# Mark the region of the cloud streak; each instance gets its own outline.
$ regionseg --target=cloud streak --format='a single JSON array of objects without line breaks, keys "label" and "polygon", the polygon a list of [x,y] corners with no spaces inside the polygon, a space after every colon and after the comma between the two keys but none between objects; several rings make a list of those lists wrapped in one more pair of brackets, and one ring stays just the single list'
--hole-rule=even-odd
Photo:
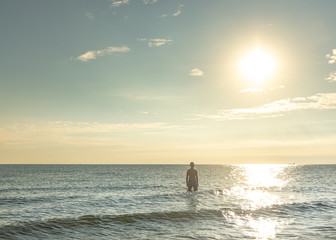
[{"label": "cloud streak", "polygon": [[176,98],[176,96],[172,96],[158,95],[145,94],[131,93],[119,93],[114,95],[116,97],[125,98],[129,100],[136,101],[151,101],[156,100],[154,101],[163,100],[168,100],[174,98]]},{"label": "cloud streak", "polygon": [[146,5],[151,4],[153,4],[159,1],[157,0],[143,0],[143,3]]},{"label": "cloud streak", "polygon": [[72,144],[87,143],[95,143],[93,144],[105,143],[109,144],[112,140],[114,141],[117,134],[118,133],[128,132],[147,133],[161,132],[167,130],[173,130],[183,129],[183,126],[172,125],[166,124],[168,123],[159,122],[140,124],[107,124],[95,122],[81,122],[59,121],[53,121],[53,122],[29,124],[13,124],[0,128],[0,145],[12,145],[33,144],[51,142]]},{"label": "cloud streak", "polygon": [[250,88],[240,90],[241,93],[253,93],[262,92],[265,90],[262,88],[258,88],[248,87]]},{"label": "cloud streak", "polygon": [[125,46],[119,47],[115,47],[111,46],[101,50],[97,50],[89,51],[77,57],[76,60],[82,61],[83,62],[87,62],[87,61],[96,59],[97,57],[106,55],[114,53],[123,53],[128,52],[131,50],[127,47]]},{"label": "cloud streak", "polygon": [[336,82],[336,72],[332,72],[328,74],[330,75],[326,78],[325,79],[330,82]]},{"label": "cloud streak", "polygon": [[93,14],[88,12],[89,13],[84,14],[89,18],[87,19],[94,20],[95,19]]},{"label": "cloud streak", "polygon": [[267,91],[273,91],[278,89],[282,89],[285,87],[283,86],[275,86],[277,87],[272,87],[264,89],[262,88],[250,87],[245,89],[241,89],[240,92],[241,93],[261,93]]},{"label": "cloud streak", "polygon": [[204,72],[197,68],[195,68],[191,70],[189,74],[192,76],[196,77],[200,77],[204,75]]},{"label": "cloud streak", "polygon": [[331,64],[335,63],[336,61],[336,49],[333,49],[332,52],[332,54],[328,54],[325,56],[329,59],[328,63]]},{"label": "cloud streak", "polygon": [[122,5],[129,4],[129,0],[110,0],[111,3],[109,7],[111,8],[115,8],[118,7]]},{"label": "cloud streak", "polygon": [[172,14],[165,14],[161,15],[162,18],[169,17],[167,16],[172,16],[174,17],[179,16],[182,12],[183,4],[179,4],[181,5],[178,5],[177,10]]},{"label": "cloud streak", "polygon": [[197,114],[196,116],[201,119],[224,120],[242,120],[247,119],[270,118],[279,117],[294,112],[308,110],[325,110],[336,109],[336,93],[319,93],[309,97],[288,98],[276,101],[271,103],[256,107],[252,108],[246,108],[228,109],[220,110],[215,114]]},{"label": "cloud streak", "polygon": [[169,39],[161,38],[153,38],[149,39],[145,38],[140,38],[136,40],[143,42],[147,42],[149,48],[150,47],[157,47],[172,43],[173,41],[174,40],[167,38]]},{"label": "cloud streak", "polygon": [[178,6],[178,8],[176,12],[171,15],[173,16],[179,16],[182,12],[183,5],[182,4]]}]

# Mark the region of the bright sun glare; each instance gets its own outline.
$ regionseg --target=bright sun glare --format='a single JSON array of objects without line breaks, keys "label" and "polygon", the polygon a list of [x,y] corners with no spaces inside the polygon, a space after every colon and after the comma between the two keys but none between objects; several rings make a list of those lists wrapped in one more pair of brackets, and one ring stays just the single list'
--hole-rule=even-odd
[{"label": "bright sun glare", "polygon": [[239,68],[239,72],[252,83],[256,85],[262,84],[263,83],[267,80],[274,74],[276,66],[276,64],[275,60],[272,55],[265,51],[264,51],[258,47],[256,47],[253,51],[244,56],[242,60],[240,61],[238,66]]}]

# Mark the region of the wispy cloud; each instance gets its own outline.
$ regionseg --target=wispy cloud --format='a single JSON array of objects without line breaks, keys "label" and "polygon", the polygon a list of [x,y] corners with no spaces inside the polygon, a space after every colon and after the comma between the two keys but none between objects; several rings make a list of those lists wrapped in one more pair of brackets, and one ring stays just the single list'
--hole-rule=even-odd
[{"label": "wispy cloud", "polygon": [[262,92],[265,90],[262,88],[254,88],[250,87],[250,88],[240,90],[241,93],[253,93]]},{"label": "wispy cloud", "polygon": [[329,59],[328,63],[331,64],[335,63],[336,61],[336,49],[333,49],[332,52],[332,54],[328,54],[325,56]]},{"label": "wispy cloud", "polygon": [[181,5],[183,4],[179,5],[177,10],[174,14],[173,12],[173,16],[179,16],[182,12],[183,5]]},{"label": "wispy cloud", "polygon": [[105,143],[109,144],[113,140],[115,140],[116,133],[129,132],[134,132],[153,133],[173,129],[177,130],[183,128],[182,126],[172,125],[161,122],[138,124],[109,124],[94,122],[81,122],[59,121],[52,121],[54,122],[49,122],[30,124],[13,124],[0,128],[0,144],[7,145],[30,144],[36,144],[40,142],[52,142],[69,144],[92,143],[96,144]]},{"label": "wispy cloud", "polygon": [[189,73],[191,76],[200,77],[204,75],[204,72],[197,68],[195,68],[189,71],[191,72]]},{"label": "wispy cloud", "polygon": [[169,38],[165,39],[167,38],[153,38],[149,39],[145,38],[141,38],[137,39],[138,41],[147,42],[147,43],[149,47],[153,47],[153,46],[157,47],[172,43],[173,41],[173,40]]},{"label": "wispy cloud", "polygon": [[174,98],[176,98],[176,96],[172,96],[156,95],[148,94],[130,93],[118,93],[120,94],[116,94],[113,96],[123,98],[134,101],[153,101],[153,100],[157,101],[162,100],[166,100]]},{"label": "wispy cloud", "polygon": [[181,3],[177,8],[176,12],[175,12],[172,14],[162,14],[161,17],[164,18],[170,16],[175,16],[173,17],[179,16],[182,12],[183,5]]},{"label": "wispy cloud", "polygon": [[330,75],[326,78],[325,79],[330,82],[336,82],[336,72],[332,72],[328,74]]},{"label": "wispy cloud", "polygon": [[84,62],[95,59],[99,56],[103,56],[109,54],[116,53],[129,52],[130,50],[129,48],[125,46],[119,47],[113,47],[111,46],[101,50],[97,50],[89,51],[77,57],[76,60],[78,60]]},{"label": "wispy cloud", "polygon": [[102,133],[122,131],[138,131],[155,130],[159,130],[166,129],[174,127],[162,122],[149,123],[141,124],[113,124],[94,122],[81,122],[59,121],[55,121],[53,122],[48,122],[45,129],[52,129],[57,132],[65,133],[69,134],[86,133]]},{"label": "wispy cloud", "polygon": [[226,109],[217,111],[217,114],[197,114],[196,116],[199,118],[203,118],[217,120],[236,120],[264,118],[270,118],[279,117],[292,112],[307,110],[321,110],[336,109],[336,93],[319,93],[309,97],[287,98],[257,107],[249,108]]},{"label": "wispy cloud", "polygon": [[[130,0],[108,0],[108,2],[110,2],[109,8],[116,8],[121,6],[124,5],[130,4]],[[142,3],[146,5],[153,4],[158,2],[158,0],[142,0]]]},{"label": "wispy cloud", "polygon": [[94,20],[94,15],[93,14],[88,12],[89,13],[84,14],[89,18],[87,19]]},{"label": "wispy cloud", "polygon": [[251,87],[244,89],[240,90],[241,93],[261,93],[267,91],[273,91],[277,89],[282,89],[285,87],[283,86],[275,86],[277,87],[272,87],[264,89],[265,88],[259,88]]},{"label": "wispy cloud", "polygon": [[152,4],[158,2],[158,0],[143,0],[143,3],[147,5],[148,4]]},{"label": "wispy cloud", "polygon": [[109,2],[111,2],[109,7],[112,8],[118,7],[122,5],[129,4],[129,0],[109,0]]}]

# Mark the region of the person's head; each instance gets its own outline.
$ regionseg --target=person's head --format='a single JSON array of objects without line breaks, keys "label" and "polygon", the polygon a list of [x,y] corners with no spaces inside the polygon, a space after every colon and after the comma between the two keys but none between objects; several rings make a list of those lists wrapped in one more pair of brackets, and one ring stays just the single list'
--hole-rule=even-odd
[{"label": "person's head", "polygon": [[190,167],[193,168],[194,168],[194,164],[195,166],[194,162],[190,162]]}]

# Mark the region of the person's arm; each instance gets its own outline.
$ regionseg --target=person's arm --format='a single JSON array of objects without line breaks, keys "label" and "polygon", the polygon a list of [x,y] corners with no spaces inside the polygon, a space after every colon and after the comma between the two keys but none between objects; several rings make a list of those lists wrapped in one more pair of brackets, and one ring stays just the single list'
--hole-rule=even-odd
[{"label": "person's arm", "polygon": [[198,172],[196,170],[196,180],[198,186]]},{"label": "person's arm", "polygon": [[188,175],[189,175],[187,170],[186,177],[186,184],[188,187]]}]

